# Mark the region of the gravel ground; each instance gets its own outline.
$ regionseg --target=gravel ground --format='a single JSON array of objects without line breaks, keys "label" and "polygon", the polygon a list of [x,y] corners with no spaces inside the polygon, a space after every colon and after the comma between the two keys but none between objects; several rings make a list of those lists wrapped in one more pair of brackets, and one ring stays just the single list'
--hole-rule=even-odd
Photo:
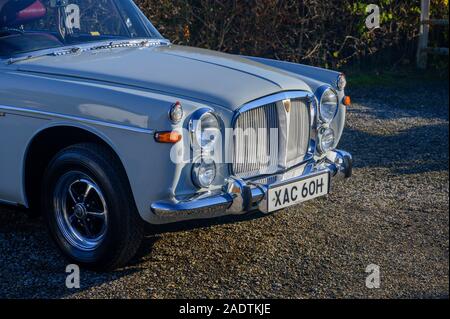
[{"label": "gravel ground", "polygon": [[[340,147],[353,153],[355,160],[354,176],[350,181],[335,182],[333,195],[263,218],[258,215],[173,226],[148,235],[138,256],[129,267],[107,274],[98,274],[85,271],[81,273],[81,290],[69,290],[65,288],[65,262],[49,241],[42,221],[29,219],[22,212],[4,207],[0,207],[0,298],[305,298],[449,298],[449,220],[448,121],[449,99],[448,83],[427,86],[410,84],[401,89],[388,88],[359,88],[351,92],[355,103],[349,112],[348,125]],[[370,290],[365,287],[366,267],[370,264],[380,265],[381,274],[381,289]]]}]

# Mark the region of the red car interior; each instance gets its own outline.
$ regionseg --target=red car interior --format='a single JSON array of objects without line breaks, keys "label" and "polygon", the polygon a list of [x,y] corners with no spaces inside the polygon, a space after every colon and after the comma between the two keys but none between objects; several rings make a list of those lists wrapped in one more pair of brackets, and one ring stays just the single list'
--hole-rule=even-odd
[{"label": "red car interior", "polygon": [[[31,0],[23,1],[13,1],[7,2],[0,12],[0,33],[3,32],[0,37],[0,56],[10,55],[13,52],[21,51],[24,52],[35,50],[34,49],[58,46],[62,44],[58,38],[49,33],[32,32],[30,33],[26,32],[22,34],[12,33],[8,32],[8,28],[18,28],[22,25],[25,25],[39,19],[45,17],[47,13],[47,9],[40,0]],[[1,27],[6,28],[2,31]]]},{"label": "red car interior", "polygon": [[28,23],[41,18],[47,14],[47,9],[40,0],[33,0],[13,1],[11,0],[4,5],[0,12],[0,27],[14,27],[18,26],[22,24]]},{"label": "red car interior", "polygon": [[44,6],[40,0],[36,0],[33,4],[26,8],[20,11],[16,14],[16,20],[12,23],[15,24],[21,24],[33,21],[34,20],[42,18],[46,15],[47,11],[46,7]]}]

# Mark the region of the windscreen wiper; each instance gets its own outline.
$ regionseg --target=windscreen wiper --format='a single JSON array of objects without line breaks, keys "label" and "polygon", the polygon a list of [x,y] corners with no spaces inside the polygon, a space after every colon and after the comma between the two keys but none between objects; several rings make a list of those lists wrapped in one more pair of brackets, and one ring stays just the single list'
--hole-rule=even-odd
[{"label": "windscreen wiper", "polygon": [[36,54],[32,54],[19,57],[13,58],[8,59],[7,63],[12,64],[36,58],[47,56],[62,56],[70,54],[77,54],[90,51],[111,49],[118,48],[146,47],[165,45],[170,45],[170,41],[163,39],[141,39],[137,40],[128,40],[114,41],[88,46],[84,45],[80,46],[71,47],[55,50],[49,53],[48,51]]},{"label": "windscreen wiper", "polygon": [[167,45],[169,44],[167,40],[153,39],[154,40],[148,39],[143,39],[145,40],[139,39],[141,40],[125,40],[111,41],[111,42],[93,46],[87,50],[90,50],[88,51],[95,50],[112,49],[117,48],[121,48],[142,47],[146,47],[162,45]]},{"label": "windscreen wiper", "polygon": [[112,49],[119,48],[145,47],[161,45],[168,45],[167,41],[154,40],[144,39],[138,40],[128,40],[112,41],[99,44],[94,44],[90,46],[83,45],[83,47],[75,47],[53,52],[52,55],[59,56],[70,54],[74,54],[91,51]]},{"label": "windscreen wiper", "polygon": [[64,49],[51,52],[52,53],[45,52],[38,54],[32,54],[19,57],[15,58],[11,58],[7,60],[7,64],[13,64],[18,62],[22,62],[28,60],[46,56],[59,56],[69,54],[75,54],[79,53],[83,51],[80,47],[72,47]]}]

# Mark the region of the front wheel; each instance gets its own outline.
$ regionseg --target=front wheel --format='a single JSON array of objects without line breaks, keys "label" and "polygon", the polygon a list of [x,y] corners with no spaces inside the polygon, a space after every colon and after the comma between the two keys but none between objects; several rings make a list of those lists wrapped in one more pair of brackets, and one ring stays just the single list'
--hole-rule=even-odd
[{"label": "front wheel", "polygon": [[124,265],[134,256],[142,241],[144,230],[144,223],[137,212],[127,179],[114,154],[107,148],[94,144],[78,144],[65,149],[58,153],[50,163],[45,173],[43,183],[43,210],[50,232],[58,247],[71,261],[85,267],[98,270],[111,270]]}]

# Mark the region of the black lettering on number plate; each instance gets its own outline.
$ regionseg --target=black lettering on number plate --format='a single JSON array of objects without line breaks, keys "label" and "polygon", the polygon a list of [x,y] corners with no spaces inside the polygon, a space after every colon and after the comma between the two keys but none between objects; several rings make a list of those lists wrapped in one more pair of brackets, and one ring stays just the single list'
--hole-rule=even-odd
[{"label": "black lettering on number plate", "polygon": [[285,205],[290,203],[290,196],[289,191],[286,187],[284,196],[284,200],[283,204]]},{"label": "black lettering on number plate", "polygon": [[304,183],[302,189],[302,198],[306,198],[308,195],[309,190],[307,186],[307,183]]},{"label": "black lettering on number plate", "polygon": [[281,196],[282,190],[278,191],[275,192],[276,200],[275,207],[281,206],[282,204],[281,200]]},{"label": "black lettering on number plate", "polygon": [[316,181],[317,185],[317,187],[316,187],[318,192],[323,193],[324,181],[322,177],[319,184],[319,181]]},{"label": "black lettering on number plate", "polygon": [[318,177],[309,179],[302,182],[295,184],[288,185],[280,189],[274,191],[274,195],[271,199],[272,204],[274,204],[272,208],[286,207],[297,202],[300,202],[309,198],[314,198],[326,192],[326,186],[324,177],[318,176]]},{"label": "black lettering on number plate", "polygon": [[318,180],[314,181],[311,181],[309,187],[309,192],[310,196],[312,196],[316,194],[316,185],[318,184]]},{"label": "black lettering on number plate", "polygon": [[297,201],[298,197],[297,192],[298,192],[298,188],[297,186],[293,186],[291,190],[291,197],[292,201]]}]

